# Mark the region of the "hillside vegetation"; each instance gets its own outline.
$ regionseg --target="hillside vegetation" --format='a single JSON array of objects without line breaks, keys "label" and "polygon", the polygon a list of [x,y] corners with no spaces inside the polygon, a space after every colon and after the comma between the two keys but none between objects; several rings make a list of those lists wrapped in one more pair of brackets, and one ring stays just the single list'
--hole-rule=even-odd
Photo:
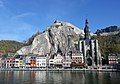
[{"label": "hillside vegetation", "polygon": [[[117,34],[113,35],[101,36],[98,34],[99,35],[93,38],[95,38],[99,40],[100,50],[101,48],[101,54],[104,56],[106,56],[110,53],[120,53],[120,32]],[[107,33],[112,32],[119,31],[120,29],[119,27],[115,26],[109,26],[111,27],[107,27],[104,29],[99,30],[99,33],[109,32]],[[96,32],[98,33],[98,29]]]},{"label": "hillside vegetation", "polygon": [[23,46],[23,43],[17,42],[18,41],[5,40],[1,40],[0,43],[0,51],[2,51],[6,52],[6,53],[10,51],[11,52],[15,52]]}]

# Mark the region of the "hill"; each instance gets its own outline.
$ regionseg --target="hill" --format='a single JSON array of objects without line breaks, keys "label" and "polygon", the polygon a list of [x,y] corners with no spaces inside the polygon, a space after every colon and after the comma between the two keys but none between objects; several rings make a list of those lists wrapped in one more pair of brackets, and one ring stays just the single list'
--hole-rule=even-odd
[{"label": "hill", "polygon": [[13,52],[14,53],[23,46],[23,43],[21,43],[16,41],[10,40],[1,40],[0,43],[0,51],[4,51],[5,53],[9,52]]},{"label": "hill", "polygon": [[[107,27],[103,29],[102,28],[99,32],[98,30],[96,31],[97,35],[98,36],[94,36],[95,38],[99,40],[100,50],[101,48],[101,54],[104,56],[106,56],[110,53],[120,53],[120,31],[119,27],[115,26],[109,26],[111,27]],[[107,35],[104,34],[104,36],[103,34],[104,32],[105,34],[106,31]],[[112,35],[111,33],[112,31]]]},{"label": "hill", "polygon": [[[45,55],[49,53],[53,55],[53,54],[57,53],[58,48],[60,48],[60,49],[63,53],[64,55],[66,51],[67,53],[68,47],[68,45],[72,45],[71,46],[72,51],[76,50],[75,49],[75,41],[76,43],[79,39],[79,36],[84,36],[84,31],[79,29],[79,28],[75,26],[70,23],[62,21],[55,21],[53,24],[46,28],[46,30],[44,32],[33,35],[32,38],[29,39],[27,43],[30,45],[28,45],[23,47],[19,50],[16,52],[19,54],[27,54],[31,53],[41,55]],[[68,42],[68,38],[71,38],[71,43],[69,44]]]}]

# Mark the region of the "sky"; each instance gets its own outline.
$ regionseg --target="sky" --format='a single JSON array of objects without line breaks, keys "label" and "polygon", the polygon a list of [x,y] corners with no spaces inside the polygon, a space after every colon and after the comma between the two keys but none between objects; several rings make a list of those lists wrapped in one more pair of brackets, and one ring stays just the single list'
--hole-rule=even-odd
[{"label": "sky", "polygon": [[32,35],[38,31],[42,32],[43,31],[45,30],[47,26],[49,26],[56,20],[66,21],[71,23],[76,26],[83,30],[84,26],[85,20],[87,18],[89,22],[90,30],[91,32],[95,32],[98,29],[104,28],[109,26],[114,25],[120,26],[120,0],[0,0],[0,40],[14,40],[22,42],[32,36]]}]

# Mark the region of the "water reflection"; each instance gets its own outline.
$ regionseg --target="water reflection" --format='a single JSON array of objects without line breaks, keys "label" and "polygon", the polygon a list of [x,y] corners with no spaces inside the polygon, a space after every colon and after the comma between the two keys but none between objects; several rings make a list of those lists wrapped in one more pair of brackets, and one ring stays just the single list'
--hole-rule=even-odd
[{"label": "water reflection", "polygon": [[79,71],[80,72],[72,71],[52,71],[54,72],[50,71],[0,71],[0,84],[119,84],[120,78],[120,73],[114,72],[95,72],[91,71],[87,72]]}]

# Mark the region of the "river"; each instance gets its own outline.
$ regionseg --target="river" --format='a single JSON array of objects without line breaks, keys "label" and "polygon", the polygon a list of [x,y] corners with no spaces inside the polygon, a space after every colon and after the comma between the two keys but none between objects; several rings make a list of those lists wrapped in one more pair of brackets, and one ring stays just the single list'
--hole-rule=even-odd
[{"label": "river", "polygon": [[83,71],[0,71],[0,84],[120,84],[120,73],[118,72],[106,72],[90,71],[85,71],[87,72]]}]

